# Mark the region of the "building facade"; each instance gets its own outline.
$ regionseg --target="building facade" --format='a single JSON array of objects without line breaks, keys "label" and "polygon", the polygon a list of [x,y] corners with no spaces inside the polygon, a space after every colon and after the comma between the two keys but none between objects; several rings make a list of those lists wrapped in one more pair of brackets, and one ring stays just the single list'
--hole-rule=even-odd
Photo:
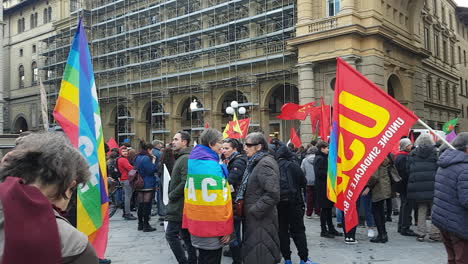
[{"label": "building facade", "polygon": [[[466,91],[462,91],[460,76],[466,75],[466,65],[461,59],[467,51],[466,42],[460,33],[467,30],[466,24],[460,20],[455,2],[448,0],[411,0],[396,1],[390,0],[342,0],[298,0],[298,21],[296,27],[296,37],[287,43],[297,51],[300,98],[305,101],[315,100],[323,95],[326,102],[332,102],[336,67],[336,57],[341,57],[368,78],[412,111],[433,128],[440,129],[445,122],[457,116],[461,117],[459,131],[468,129],[461,106],[466,106]],[[307,141],[310,137],[310,125],[302,123],[302,139]]]},{"label": "building facade", "polygon": [[44,81],[44,76],[40,71],[40,67],[44,65],[45,57],[41,56],[41,52],[45,49],[42,39],[55,35],[55,27],[54,23],[70,16],[69,1],[61,0],[43,0],[37,1],[25,0],[21,1],[13,0],[3,0],[4,31],[3,48],[3,57],[4,69],[2,72],[4,92],[3,94],[5,110],[1,116],[4,120],[5,131],[16,133],[27,130],[41,130],[40,101],[39,92],[40,80]]},{"label": "building facade", "polygon": [[[138,138],[170,140],[172,134],[181,129],[188,131],[196,138],[206,125],[222,130],[231,117],[224,112],[232,100],[247,108],[247,113],[238,118],[251,117],[250,131],[263,131],[271,137],[278,137],[287,141],[290,127],[296,127],[305,143],[313,138],[310,122],[282,121],[275,118],[285,102],[305,103],[318,100],[322,95],[327,104],[332,103],[336,62],[338,55],[436,129],[440,129],[444,121],[460,116],[459,130],[466,130],[468,113],[466,57],[468,33],[465,21],[465,10],[456,6],[452,0],[405,0],[401,1],[381,0],[170,0],[24,1],[4,0],[6,27],[4,49],[9,70],[5,75],[5,128],[13,132],[40,128],[38,77],[42,79],[49,96],[49,104],[51,109],[56,99],[69,49],[79,15],[84,20],[90,45],[105,137],[114,137],[121,141],[128,139],[134,143]],[[52,8],[50,21],[40,17],[48,17],[48,7]]]}]

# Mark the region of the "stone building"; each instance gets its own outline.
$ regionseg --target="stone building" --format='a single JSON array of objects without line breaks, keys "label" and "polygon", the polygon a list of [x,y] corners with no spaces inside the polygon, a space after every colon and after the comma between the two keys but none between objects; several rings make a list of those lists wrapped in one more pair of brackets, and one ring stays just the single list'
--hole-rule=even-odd
[{"label": "stone building", "polygon": [[[433,128],[440,129],[445,122],[458,116],[463,117],[461,105],[466,106],[466,92],[462,87],[461,76],[466,74],[466,63],[462,63],[462,57],[466,55],[467,46],[464,37],[467,28],[454,2],[450,0],[411,0],[396,1],[388,0],[297,0],[298,12],[296,28],[296,37],[287,43],[297,51],[300,99],[304,102],[324,96],[326,102],[332,102],[336,62],[335,57],[340,56],[350,64],[412,111]],[[306,129],[311,126],[303,122],[302,137],[307,141],[311,134]],[[464,130],[468,128],[465,120],[461,120],[460,129]]]},{"label": "stone building", "polygon": [[[468,49],[468,29],[465,23],[467,11],[459,7],[451,0],[296,0],[170,0],[24,1],[4,0],[6,29],[4,48],[10,71],[4,75],[6,107],[5,128],[13,132],[23,129],[38,129],[40,124],[37,77],[41,77],[48,92],[51,108],[55,101],[78,15],[84,19],[91,51],[102,116],[105,138],[114,137],[121,141],[127,138],[134,142],[139,138],[150,139],[157,138],[168,141],[174,132],[180,129],[190,131],[195,138],[207,124],[211,127],[222,129],[230,118],[224,111],[234,99],[247,109],[247,113],[238,118],[251,117],[251,131],[260,130],[287,141],[290,127],[298,129],[304,142],[309,142],[313,136],[308,121],[282,121],[275,118],[285,102],[306,103],[324,97],[326,103],[332,103],[333,88],[337,55],[341,57],[435,128],[439,129],[444,122],[456,116],[461,117],[458,130],[466,130],[468,113],[466,53]],[[51,6],[51,19],[46,22],[42,17]],[[34,61],[39,70],[34,72]]]},{"label": "stone building", "polygon": [[42,40],[47,37],[55,35],[54,22],[70,17],[69,4],[70,1],[60,0],[41,0],[37,1],[27,0],[20,1],[16,0],[3,0],[3,16],[5,24],[3,37],[3,60],[2,83],[4,88],[3,97],[5,101],[4,106],[4,112],[1,116],[4,120],[3,124],[6,132],[16,133],[27,130],[41,130],[41,124],[39,90],[40,79],[44,80],[45,75],[41,74],[40,67],[44,62],[44,58],[40,53],[44,48]]}]

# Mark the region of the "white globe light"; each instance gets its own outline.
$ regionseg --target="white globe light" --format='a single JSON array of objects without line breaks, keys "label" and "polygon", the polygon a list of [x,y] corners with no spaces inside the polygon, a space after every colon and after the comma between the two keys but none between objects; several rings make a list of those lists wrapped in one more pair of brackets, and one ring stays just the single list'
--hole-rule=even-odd
[{"label": "white globe light", "polygon": [[192,110],[192,111],[197,109],[198,107],[197,106],[197,102],[195,98],[191,104],[190,102],[190,110]]},{"label": "white globe light", "polygon": [[233,115],[235,110],[233,109],[235,108],[229,107],[226,108],[226,113],[230,115]]},{"label": "white globe light", "polygon": [[232,101],[231,103],[231,107],[234,108],[238,108],[238,102],[236,101]]},{"label": "white globe light", "polygon": [[241,107],[238,109],[239,113],[239,114],[244,115],[246,112],[246,108],[242,107]]}]

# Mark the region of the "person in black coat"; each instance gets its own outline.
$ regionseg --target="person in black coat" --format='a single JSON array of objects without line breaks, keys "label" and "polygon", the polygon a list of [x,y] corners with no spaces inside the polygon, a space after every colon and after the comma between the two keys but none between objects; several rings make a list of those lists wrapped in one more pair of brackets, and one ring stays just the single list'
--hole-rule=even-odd
[{"label": "person in black coat", "polygon": [[[222,152],[225,158],[224,161],[227,166],[229,174],[228,175],[228,181],[231,187],[231,196],[236,197],[238,188],[242,182],[243,175],[247,165],[247,158],[242,152],[243,148],[242,143],[235,139],[227,138],[223,142]],[[233,260],[233,264],[238,264],[242,263],[241,248],[241,225],[242,219],[234,215],[234,230],[236,237],[229,243],[230,250],[224,253],[225,256],[232,256]]]},{"label": "person in black coat", "polygon": [[400,151],[395,155],[395,160],[394,164],[402,180],[401,182],[395,184],[396,192],[400,193],[401,203],[398,225],[398,231],[401,235],[406,236],[417,236],[417,234],[412,230],[410,228],[412,221],[412,212],[414,208],[414,201],[407,199],[407,187],[409,178],[409,174],[407,168],[407,164],[408,156],[413,146],[412,142],[407,138],[402,138],[399,143],[399,147]]},{"label": "person in black coat", "polygon": [[426,216],[428,211],[431,208],[434,197],[435,174],[438,168],[437,162],[438,158],[438,153],[430,134],[422,134],[417,139],[415,143],[416,147],[408,156],[407,165],[409,176],[407,190],[407,197],[409,200],[413,200],[418,208],[418,240],[422,242],[427,235],[432,240],[440,240],[439,233],[435,227],[431,225],[431,230],[427,230],[426,223]]},{"label": "person in black coat", "polygon": [[317,199],[318,205],[321,209],[320,222],[321,220],[321,237],[334,238],[334,236],[342,236],[343,234],[337,231],[334,226],[332,220],[332,209],[334,205],[332,201],[328,200],[327,195],[327,182],[328,160],[328,142],[321,141],[317,146],[318,150],[314,162],[314,168],[316,179]]},{"label": "person in black coat", "polygon": [[290,239],[292,236],[302,263],[311,263],[308,257],[308,249],[304,222],[305,206],[303,196],[303,192],[306,188],[307,182],[306,178],[301,168],[295,161],[295,154],[291,152],[286,145],[281,144],[275,154],[279,166],[280,174],[280,201],[277,205],[278,212],[279,228],[280,247],[282,255],[286,264],[291,261]]}]

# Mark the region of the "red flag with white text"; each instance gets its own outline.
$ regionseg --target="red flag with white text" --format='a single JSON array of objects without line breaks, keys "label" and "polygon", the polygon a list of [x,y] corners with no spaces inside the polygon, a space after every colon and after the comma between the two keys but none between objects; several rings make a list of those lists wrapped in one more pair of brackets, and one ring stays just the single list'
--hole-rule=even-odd
[{"label": "red flag with white text", "polygon": [[395,145],[399,143],[400,138],[407,134],[408,130],[418,118],[411,112],[341,59],[337,57],[337,68],[333,110],[332,130],[330,137],[327,188],[327,198],[334,202],[336,207],[344,211],[346,231],[350,230],[357,225],[358,221],[356,210],[356,202],[369,179]]}]

